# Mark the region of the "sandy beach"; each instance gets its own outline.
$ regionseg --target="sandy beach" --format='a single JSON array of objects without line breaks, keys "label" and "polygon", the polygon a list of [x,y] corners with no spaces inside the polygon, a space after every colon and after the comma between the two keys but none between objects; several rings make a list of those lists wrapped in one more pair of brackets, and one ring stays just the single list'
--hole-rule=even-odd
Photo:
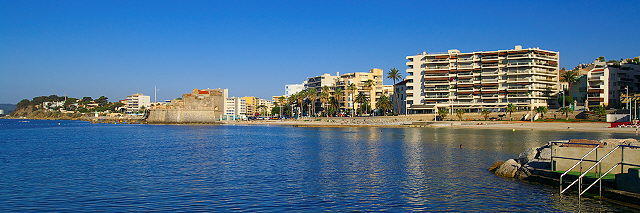
[{"label": "sandy beach", "polygon": [[225,121],[224,124],[229,125],[287,125],[299,127],[333,127],[337,128],[342,127],[374,127],[397,128],[463,128],[486,129],[536,130],[553,131],[568,131],[601,132],[636,133],[640,130],[633,128],[609,128],[610,124],[606,122],[544,122],[538,121],[534,122],[528,121],[433,121],[433,119],[426,116],[391,116],[387,117],[366,117],[344,118],[307,118],[280,120],[265,120],[243,121]]}]

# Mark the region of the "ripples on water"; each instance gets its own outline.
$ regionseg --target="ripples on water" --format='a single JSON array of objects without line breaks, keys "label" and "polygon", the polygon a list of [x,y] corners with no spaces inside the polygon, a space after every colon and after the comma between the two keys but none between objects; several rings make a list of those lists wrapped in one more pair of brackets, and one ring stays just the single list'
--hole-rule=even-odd
[{"label": "ripples on water", "polygon": [[0,120],[0,211],[178,211],[311,211],[424,211],[625,211],[630,209],[585,198],[579,206],[575,196],[558,196],[557,188],[496,177],[485,169],[495,161],[514,157],[526,148],[541,145],[550,140],[577,138],[625,138],[638,136],[627,134],[527,131],[409,128],[299,128],[276,126],[188,126],[91,124],[74,121],[34,121],[19,124],[16,120]]}]

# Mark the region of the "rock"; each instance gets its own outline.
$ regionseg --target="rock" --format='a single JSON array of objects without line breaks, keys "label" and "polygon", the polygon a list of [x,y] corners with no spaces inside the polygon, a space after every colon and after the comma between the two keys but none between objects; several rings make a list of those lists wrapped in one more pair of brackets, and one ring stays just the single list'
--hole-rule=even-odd
[{"label": "rock", "polygon": [[551,148],[547,147],[541,149],[540,150],[536,158],[540,160],[550,160],[551,158]]},{"label": "rock", "polygon": [[530,176],[531,174],[531,172],[525,167],[520,167],[515,173],[515,178],[522,179],[524,179]]},{"label": "rock", "polygon": [[510,159],[506,161],[496,169],[495,174],[499,176],[511,178],[515,177],[516,173],[521,166],[521,165],[516,162],[516,160],[512,159]]},{"label": "rock", "polygon": [[534,160],[538,152],[537,153],[537,148],[530,148],[525,151],[519,154],[518,159],[518,163],[521,163],[519,164],[524,165],[533,160]]},{"label": "rock", "polygon": [[499,166],[500,167],[504,162],[505,161],[498,161],[496,162],[492,165],[490,166],[488,170],[492,172],[495,172]]}]

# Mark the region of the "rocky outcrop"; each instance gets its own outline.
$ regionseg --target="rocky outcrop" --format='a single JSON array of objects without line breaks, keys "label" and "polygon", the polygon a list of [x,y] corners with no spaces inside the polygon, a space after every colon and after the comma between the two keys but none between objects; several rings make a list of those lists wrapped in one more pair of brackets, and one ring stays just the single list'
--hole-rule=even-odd
[{"label": "rocky outcrop", "polygon": [[507,177],[511,178],[515,177],[516,173],[521,166],[517,161],[513,159],[509,159],[502,164],[495,170],[495,174],[502,177]]}]

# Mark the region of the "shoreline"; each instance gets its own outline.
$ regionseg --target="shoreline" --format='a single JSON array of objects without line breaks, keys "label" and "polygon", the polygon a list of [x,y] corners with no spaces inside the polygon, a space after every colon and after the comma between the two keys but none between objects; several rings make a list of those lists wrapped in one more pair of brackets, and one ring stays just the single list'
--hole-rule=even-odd
[{"label": "shoreline", "polygon": [[[104,123],[160,125],[195,125],[199,126],[214,125],[273,125],[288,126],[306,128],[442,128],[465,129],[475,129],[514,130],[545,131],[563,131],[586,132],[630,133],[640,133],[640,129],[632,128],[609,128],[610,124],[606,122],[563,122],[541,121],[529,122],[531,121],[428,121],[423,117],[418,118],[404,117],[367,117],[345,118],[332,118],[321,117],[317,118],[307,118],[284,120],[264,120],[242,121],[223,121],[212,123],[150,123],[138,120],[123,120],[128,122],[109,120],[98,121],[87,119],[72,119],[85,121],[93,123]],[[8,117],[1,118],[2,119],[13,119],[18,120],[22,119],[37,120],[62,120],[60,119],[40,119]]]}]

